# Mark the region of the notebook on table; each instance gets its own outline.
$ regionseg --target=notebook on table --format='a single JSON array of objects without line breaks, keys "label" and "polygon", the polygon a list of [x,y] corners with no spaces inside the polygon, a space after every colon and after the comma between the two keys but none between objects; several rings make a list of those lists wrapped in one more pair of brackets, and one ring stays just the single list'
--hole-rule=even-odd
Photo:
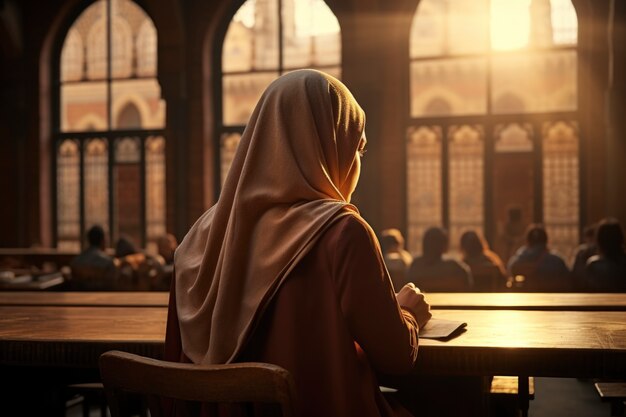
[{"label": "notebook on table", "polygon": [[445,339],[457,334],[468,325],[466,322],[443,319],[432,317],[424,327],[419,330],[419,338],[440,339]]}]

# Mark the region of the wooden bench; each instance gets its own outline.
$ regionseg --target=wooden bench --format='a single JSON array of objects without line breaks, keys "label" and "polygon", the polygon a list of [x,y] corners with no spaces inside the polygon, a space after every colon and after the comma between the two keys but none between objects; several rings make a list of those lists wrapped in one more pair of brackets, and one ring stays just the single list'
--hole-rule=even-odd
[{"label": "wooden bench", "polygon": [[598,382],[594,384],[597,391],[603,402],[610,402],[611,406],[611,416],[624,416],[626,397],[626,382]]},{"label": "wooden bench", "polygon": [[[494,376],[491,383],[490,391],[492,414],[497,416],[504,415],[516,415],[521,414],[523,417],[527,415],[529,406],[528,401],[534,399],[535,394],[534,377],[528,377],[528,387],[519,387],[519,378],[515,376]],[[527,396],[523,394],[526,389],[528,393]],[[521,390],[522,396],[519,395]]]}]

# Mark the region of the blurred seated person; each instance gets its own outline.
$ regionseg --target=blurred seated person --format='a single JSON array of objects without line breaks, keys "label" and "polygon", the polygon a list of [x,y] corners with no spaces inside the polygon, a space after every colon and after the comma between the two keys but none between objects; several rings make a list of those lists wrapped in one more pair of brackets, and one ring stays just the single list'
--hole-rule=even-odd
[{"label": "blurred seated person", "polygon": [[603,292],[626,292],[626,254],[624,251],[624,235],[620,223],[615,219],[609,218],[601,221],[597,230],[597,238],[598,254],[589,258],[586,267],[586,289],[590,291]]},{"label": "blurred seated person", "polygon": [[[178,243],[174,235],[170,234],[166,234],[157,238],[155,242],[157,246],[157,255],[154,256],[154,261],[160,265],[154,265],[152,274],[154,275],[151,280],[151,290],[160,291],[167,291],[170,289],[173,273],[174,254],[177,247]],[[158,276],[153,273],[158,269],[159,271]]]},{"label": "blurred seated person", "polygon": [[486,241],[475,231],[470,230],[463,233],[460,240],[460,246],[463,256],[462,261],[469,266],[471,271],[474,282],[474,291],[494,291],[505,285],[507,276],[506,270],[502,261],[497,254],[490,250]]},{"label": "blurred seated person", "polygon": [[173,235],[168,233],[159,237],[156,241],[158,253],[163,260],[164,265],[172,265],[174,260],[174,253],[178,245],[177,238]]},{"label": "blurred seated person", "polygon": [[118,266],[114,259],[105,253],[106,241],[104,229],[98,225],[94,225],[88,230],[87,235],[88,247],[80,254],[73,259],[70,265],[71,271],[71,279],[69,285],[70,289],[83,291],[98,290],[109,291],[115,289],[118,277]]},{"label": "blurred seated person", "polygon": [[162,260],[147,254],[138,248],[130,237],[126,236],[121,236],[116,243],[115,254],[120,263],[120,276],[118,289],[125,291],[169,290],[169,283],[163,283],[162,278],[164,277]]},{"label": "blurred seated person", "polygon": [[447,233],[444,229],[437,227],[433,227],[426,230],[423,237],[423,255],[414,259],[409,269],[408,276],[408,280],[416,285],[420,290],[428,292],[456,292],[471,291],[473,287],[473,281],[471,272],[469,267],[463,263],[443,256],[448,250],[449,239]]},{"label": "blurred seated person", "polygon": [[412,255],[404,249],[404,239],[400,231],[394,228],[382,230],[380,241],[385,264],[391,276],[394,288],[399,289],[403,287],[407,283],[406,276],[407,271],[410,266],[413,259]]},{"label": "blurred seated person", "polygon": [[585,280],[586,273],[585,271],[587,262],[590,257],[597,254],[596,233],[597,226],[595,223],[584,228],[583,233],[583,242],[576,248],[574,262],[572,266],[572,275],[577,288],[582,288],[583,290],[586,285]]},{"label": "blurred seated person", "polygon": [[512,277],[524,276],[523,280],[522,289],[528,291],[566,291],[571,290],[570,273],[563,259],[559,256],[550,252],[548,245],[548,235],[543,225],[537,224],[531,224],[528,228],[526,236],[526,245],[522,246],[511,258],[508,263],[508,269]]},{"label": "blurred seated person", "polygon": [[128,263],[132,268],[136,270],[141,263],[146,260],[146,255],[140,250],[129,236],[122,236],[116,241],[115,252],[115,257],[122,261]]}]

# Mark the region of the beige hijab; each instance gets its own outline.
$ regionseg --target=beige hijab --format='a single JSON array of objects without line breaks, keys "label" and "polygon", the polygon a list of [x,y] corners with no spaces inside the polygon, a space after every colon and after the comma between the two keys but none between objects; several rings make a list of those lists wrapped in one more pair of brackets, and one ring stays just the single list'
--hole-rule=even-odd
[{"label": "beige hijab", "polygon": [[338,80],[319,71],[299,70],[280,77],[269,86],[259,101],[243,134],[218,202],[200,217],[188,233],[175,253],[176,288],[176,304],[181,334],[183,352],[195,363],[226,363],[233,361],[245,343],[258,318],[288,274],[334,220],[350,212],[358,212],[348,202],[351,186],[347,185],[365,123],[364,113],[347,88]]}]

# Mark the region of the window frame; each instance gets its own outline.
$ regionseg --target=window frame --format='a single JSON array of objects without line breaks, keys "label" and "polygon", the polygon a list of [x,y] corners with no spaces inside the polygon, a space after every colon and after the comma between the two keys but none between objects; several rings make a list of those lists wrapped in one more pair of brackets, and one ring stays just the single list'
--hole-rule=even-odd
[{"label": "window frame", "polygon": [[[493,209],[494,200],[493,171],[495,152],[495,126],[514,123],[519,124],[531,124],[533,131],[533,202],[532,222],[543,223],[544,216],[543,181],[543,163],[544,159],[542,129],[544,123],[563,121],[569,123],[573,122],[577,124],[579,169],[578,176],[578,234],[580,239],[586,219],[585,202],[585,191],[583,185],[584,170],[586,166],[584,147],[585,140],[581,126],[581,98],[580,32],[579,24],[576,44],[556,45],[548,47],[528,46],[511,50],[497,50],[492,48],[489,36],[487,48],[483,52],[467,53],[456,53],[444,52],[446,54],[412,57],[410,45],[407,50],[409,69],[416,62],[432,62],[468,58],[477,58],[485,61],[486,105],[485,112],[480,114],[439,116],[413,116],[411,105],[411,97],[412,78],[409,74],[407,94],[408,100],[406,134],[412,128],[440,126],[442,130],[441,143],[441,226],[450,231],[450,186],[449,169],[450,159],[448,151],[449,144],[448,131],[451,126],[474,125],[482,126],[484,132],[483,147],[483,234],[488,242],[493,243],[496,237],[496,227]],[[573,51],[576,56],[576,110],[564,111],[494,113],[492,107],[493,58],[521,53],[527,56],[539,55],[556,51]],[[407,162],[405,158],[405,236],[409,239],[410,220],[408,194],[410,180]],[[418,18],[419,5],[412,18]],[[407,147],[408,135],[403,143]],[[580,20],[577,12],[576,17],[578,24]]]},{"label": "window frame", "polygon": [[[92,139],[103,139],[107,143],[108,199],[108,241],[110,245],[119,237],[114,232],[116,203],[114,182],[116,162],[115,157],[115,145],[117,140],[128,137],[138,139],[140,143],[140,159],[139,163],[140,175],[140,211],[139,215],[141,231],[140,247],[145,247],[148,242],[146,187],[146,143],[150,138],[157,137],[163,138],[167,150],[166,126],[156,129],[114,129],[112,85],[117,81],[136,80],[158,80],[158,71],[153,75],[138,75],[135,70],[130,77],[118,78],[113,77],[112,34],[112,0],[94,0],[83,3],[70,14],[65,21],[64,26],[56,38],[51,61],[51,75],[52,85],[50,97],[52,141],[49,148],[50,168],[50,189],[52,190],[51,211],[53,221],[52,234],[53,247],[58,247],[59,238],[58,227],[58,206],[57,167],[58,149],[65,140],[76,140],[79,145],[79,244],[81,249],[85,247],[86,220],[85,211],[85,144]],[[83,78],[79,80],[63,81],[61,75],[62,53],[65,40],[73,26],[86,10],[99,1],[104,1],[106,5],[106,48],[107,58],[105,78],[89,79],[85,68]],[[63,131],[61,127],[62,119],[61,87],[65,85],[90,83],[106,83],[107,94],[106,98],[108,130],[74,131]],[[154,25],[154,20],[143,6],[135,0],[128,0],[141,9]],[[87,42],[83,39],[83,64],[87,61]],[[158,63],[158,31],[156,51]],[[167,171],[164,184],[166,188]],[[132,62],[134,68],[138,63]],[[165,208],[167,212],[167,202],[165,202]],[[163,157],[166,159],[166,150]]]}]

